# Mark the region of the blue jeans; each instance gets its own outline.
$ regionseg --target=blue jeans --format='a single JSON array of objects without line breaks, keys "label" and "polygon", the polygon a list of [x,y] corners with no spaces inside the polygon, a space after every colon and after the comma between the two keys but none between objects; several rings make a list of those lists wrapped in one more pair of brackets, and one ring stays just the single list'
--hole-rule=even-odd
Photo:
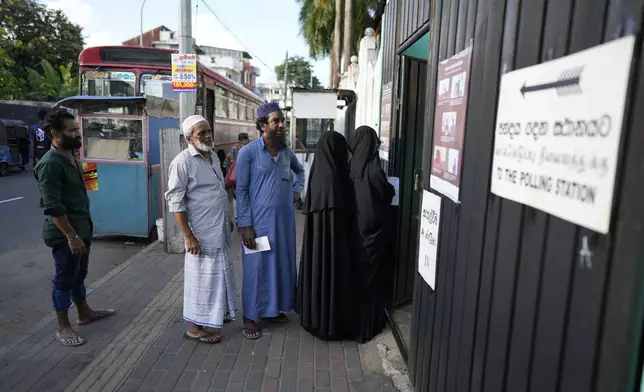
[{"label": "blue jeans", "polygon": [[81,256],[72,254],[72,253],[66,241],[58,242],[52,245],[52,252],[55,263],[55,273],[53,281],[52,300],[55,311],[67,310],[71,305],[72,301],[76,304],[86,299],[86,288],[84,282],[87,276],[88,271],[89,253],[91,241],[87,240],[85,242],[87,252]]}]

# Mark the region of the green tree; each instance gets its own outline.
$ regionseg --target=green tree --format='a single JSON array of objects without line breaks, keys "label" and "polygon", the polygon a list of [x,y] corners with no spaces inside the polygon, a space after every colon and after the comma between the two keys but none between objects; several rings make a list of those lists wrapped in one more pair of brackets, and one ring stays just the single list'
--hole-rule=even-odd
[{"label": "green tree", "polygon": [[[78,70],[77,58],[84,45],[84,40],[81,27],[70,22],[60,10],[52,10],[33,0],[1,0],[0,5],[0,75],[9,75],[23,87],[28,86],[29,68],[33,69],[41,65],[43,60],[55,65],[66,64],[72,64],[70,71],[76,74]],[[2,61],[2,55],[12,61]]]},{"label": "green tree", "polygon": [[[315,59],[331,57],[331,67],[329,87],[337,87],[342,69],[346,69],[349,64],[349,59],[352,54],[357,54],[355,50],[367,27],[376,27],[376,23],[380,18],[377,12],[382,12],[378,6],[379,0],[338,0],[296,0],[300,5],[299,21],[301,29],[300,33],[309,46],[310,56]],[[345,65],[340,68],[342,53],[345,57]],[[350,30],[352,34],[351,38],[344,37]],[[344,19],[346,15],[350,18],[347,24]],[[350,5],[345,3],[351,1]]]},{"label": "green tree", "polygon": [[23,86],[20,80],[15,77],[10,70],[16,63],[0,48],[0,99],[16,100],[22,98],[23,94]]},{"label": "green tree", "polygon": [[44,100],[46,101],[57,100],[78,94],[78,90],[79,82],[77,74],[73,73],[72,68],[72,62],[65,66],[60,66],[58,70],[53,67],[47,60],[42,60],[40,66],[42,70],[42,74],[31,68],[27,68],[29,89],[31,91],[27,94],[27,98],[35,100]]},{"label": "green tree", "polygon": [[[296,56],[288,58],[288,80],[298,87],[313,88],[322,88],[319,79],[313,75],[313,70],[309,61],[300,56]],[[274,70],[277,75],[278,81],[283,81],[284,79],[286,61],[276,66]]]}]

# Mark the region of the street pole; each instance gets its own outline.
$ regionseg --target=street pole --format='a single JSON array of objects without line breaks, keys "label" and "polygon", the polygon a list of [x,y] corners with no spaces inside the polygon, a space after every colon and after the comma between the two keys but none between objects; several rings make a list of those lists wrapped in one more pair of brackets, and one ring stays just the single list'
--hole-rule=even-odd
[{"label": "street pole", "polygon": [[[179,54],[194,54],[194,40],[192,36],[192,0],[180,0],[180,7],[179,40]],[[181,122],[195,113],[196,97],[196,92],[181,92],[179,101],[180,107],[180,120]]]},{"label": "street pole", "polygon": [[[169,163],[184,149],[185,143],[181,129],[171,128],[169,129],[161,129],[160,144],[162,156],[162,165],[164,176],[164,184],[167,184]],[[192,13],[191,0],[180,0],[179,42],[179,54],[194,54],[194,41],[192,35]],[[164,249],[167,253],[178,254],[185,252],[184,238],[173,216],[169,211],[166,203],[164,210]],[[180,125],[188,117],[195,113],[196,97],[196,92],[180,92],[179,99],[179,109]]]},{"label": "street pole", "polygon": [[147,0],[143,0],[141,5],[140,18],[140,45],[141,47],[145,46],[143,44],[144,33],[143,28],[143,8]]}]

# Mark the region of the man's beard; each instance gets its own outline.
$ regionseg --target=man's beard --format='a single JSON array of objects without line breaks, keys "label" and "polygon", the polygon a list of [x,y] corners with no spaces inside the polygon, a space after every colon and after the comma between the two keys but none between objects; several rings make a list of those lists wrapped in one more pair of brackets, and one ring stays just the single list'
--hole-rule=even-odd
[{"label": "man's beard", "polygon": [[273,132],[269,134],[271,141],[279,146],[283,146],[286,145],[286,135],[284,131],[282,129],[282,135],[280,136],[277,135],[277,131],[273,129]]},{"label": "man's beard", "polygon": [[196,149],[203,152],[210,152],[214,148],[214,144],[212,144],[208,145],[198,140],[194,140],[193,142]]},{"label": "man's beard", "polygon": [[80,136],[76,137],[70,137],[63,135],[60,148],[64,150],[74,150],[80,148],[82,145],[82,139]]}]

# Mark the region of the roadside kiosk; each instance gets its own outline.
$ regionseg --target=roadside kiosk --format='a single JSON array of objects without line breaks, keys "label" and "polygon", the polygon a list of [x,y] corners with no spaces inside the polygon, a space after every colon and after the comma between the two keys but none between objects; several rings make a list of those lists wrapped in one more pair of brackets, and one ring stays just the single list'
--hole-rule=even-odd
[{"label": "roadside kiosk", "polygon": [[84,179],[90,202],[95,235],[100,236],[116,235],[154,239],[156,220],[162,216],[163,201],[160,157],[159,130],[165,128],[179,128],[178,102],[158,97],[122,97],[76,96],[61,100],[54,106],[75,109],[83,140],[83,146],[80,151]]},{"label": "roadside kiosk", "polygon": [[322,133],[328,131],[335,131],[341,133],[348,141],[354,129],[356,104],[357,96],[352,90],[330,89],[323,90],[303,88],[292,88],[292,99],[293,105],[290,114],[290,130],[289,141],[292,149],[306,173],[306,182],[301,197],[305,199],[311,167],[317,143]]}]

